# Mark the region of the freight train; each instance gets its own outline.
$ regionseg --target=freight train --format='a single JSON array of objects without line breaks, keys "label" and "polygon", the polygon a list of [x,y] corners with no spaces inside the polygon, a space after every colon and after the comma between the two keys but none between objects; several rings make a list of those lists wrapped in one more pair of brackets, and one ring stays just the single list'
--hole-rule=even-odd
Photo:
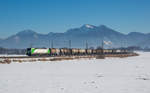
[{"label": "freight train", "polygon": [[31,56],[55,56],[70,55],[93,55],[108,54],[125,54],[129,53],[129,51],[125,49],[85,49],[71,48],[72,49],[68,48],[27,48],[26,53],[26,55]]}]

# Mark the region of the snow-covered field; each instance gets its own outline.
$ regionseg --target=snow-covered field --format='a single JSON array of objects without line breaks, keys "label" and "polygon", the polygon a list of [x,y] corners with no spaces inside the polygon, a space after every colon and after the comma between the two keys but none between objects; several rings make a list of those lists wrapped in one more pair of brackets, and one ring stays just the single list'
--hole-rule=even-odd
[{"label": "snow-covered field", "polygon": [[150,93],[150,52],[144,53],[140,52],[141,55],[136,57],[120,58],[93,59],[90,60],[86,59],[74,60],[64,61],[42,62],[36,62],[18,63],[4,64],[0,64],[0,93]]}]

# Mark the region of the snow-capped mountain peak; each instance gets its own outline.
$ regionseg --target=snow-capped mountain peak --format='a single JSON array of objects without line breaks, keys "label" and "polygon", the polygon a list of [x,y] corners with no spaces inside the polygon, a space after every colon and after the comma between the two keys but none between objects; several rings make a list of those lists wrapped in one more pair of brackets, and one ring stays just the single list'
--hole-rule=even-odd
[{"label": "snow-capped mountain peak", "polygon": [[92,29],[96,26],[94,26],[89,24],[85,24],[80,28]]},{"label": "snow-capped mountain peak", "polygon": [[90,28],[94,28],[92,25],[86,24],[85,27]]}]

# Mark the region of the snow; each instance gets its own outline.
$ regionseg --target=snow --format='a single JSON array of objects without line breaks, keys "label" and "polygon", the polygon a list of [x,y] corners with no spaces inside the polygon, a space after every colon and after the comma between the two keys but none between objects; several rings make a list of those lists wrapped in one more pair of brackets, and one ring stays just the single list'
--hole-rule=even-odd
[{"label": "snow", "polygon": [[88,28],[95,28],[91,25],[88,24],[84,25]]},{"label": "snow", "polygon": [[42,62],[32,62],[18,63],[4,64],[0,64],[0,93],[150,93],[150,61],[149,63],[150,57],[149,58],[150,52],[140,52],[140,56],[124,58],[117,58],[95,59],[84,59],[72,60],[64,61]]}]

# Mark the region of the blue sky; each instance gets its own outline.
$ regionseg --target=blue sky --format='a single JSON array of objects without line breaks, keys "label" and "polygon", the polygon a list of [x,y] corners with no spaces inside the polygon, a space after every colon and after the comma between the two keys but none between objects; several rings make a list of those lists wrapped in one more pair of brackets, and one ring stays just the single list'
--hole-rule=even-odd
[{"label": "blue sky", "polygon": [[150,0],[0,0],[0,38],[4,38],[23,30],[27,29],[31,29],[37,32],[45,34],[51,32],[64,32],[69,29],[72,28],[80,27],[84,24],[90,24],[98,26],[99,25],[103,24],[117,31],[124,33],[128,33],[134,31],[146,33],[150,33]]}]

